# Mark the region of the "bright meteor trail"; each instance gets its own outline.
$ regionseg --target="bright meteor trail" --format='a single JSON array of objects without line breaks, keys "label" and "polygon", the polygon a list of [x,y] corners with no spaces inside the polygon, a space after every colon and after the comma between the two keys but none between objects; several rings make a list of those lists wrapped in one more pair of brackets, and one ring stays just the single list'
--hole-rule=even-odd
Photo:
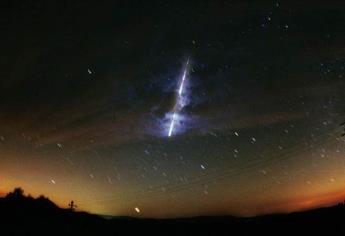
[{"label": "bright meteor trail", "polygon": [[169,128],[168,137],[171,137],[173,133],[176,120],[178,116],[178,114],[183,108],[185,104],[182,101],[183,91],[187,73],[188,72],[189,58],[186,63],[185,67],[181,81],[178,92],[178,96],[174,107],[173,110],[173,116],[172,114],[171,122]]},{"label": "bright meteor trail", "polygon": [[181,96],[182,95],[184,82],[186,77],[187,69],[189,61],[190,60],[187,60],[186,67],[184,71],[181,84],[179,90],[179,96]]},{"label": "bright meteor trail", "polygon": [[171,122],[168,135],[170,137],[172,134],[172,130],[173,132],[174,125],[176,114],[175,112],[174,112]]}]

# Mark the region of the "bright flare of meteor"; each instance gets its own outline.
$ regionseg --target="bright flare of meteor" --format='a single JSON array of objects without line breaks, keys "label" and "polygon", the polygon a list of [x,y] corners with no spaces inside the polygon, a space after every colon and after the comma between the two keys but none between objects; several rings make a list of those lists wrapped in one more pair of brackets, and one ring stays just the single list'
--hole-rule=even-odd
[{"label": "bright flare of meteor", "polygon": [[179,96],[181,96],[183,91],[183,87],[186,76],[187,71],[188,67],[187,69],[189,61],[190,60],[187,60],[186,67],[184,71],[181,83],[179,90]]},{"label": "bright flare of meteor", "polygon": [[169,135],[169,138],[172,134],[172,130],[173,132],[174,125],[176,114],[175,112],[174,112],[171,122],[169,129],[168,137]]},{"label": "bright flare of meteor", "polygon": [[189,59],[188,59],[186,63],[185,68],[183,74],[178,92],[178,96],[173,109],[173,114],[169,128],[168,137],[171,137],[173,133],[175,123],[179,112],[182,110],[183,106],[183,105],[180,106],[179,104],[183,104],[179,101],[181,101],[184,87],[184,84],[186,77],[188,69]]}]

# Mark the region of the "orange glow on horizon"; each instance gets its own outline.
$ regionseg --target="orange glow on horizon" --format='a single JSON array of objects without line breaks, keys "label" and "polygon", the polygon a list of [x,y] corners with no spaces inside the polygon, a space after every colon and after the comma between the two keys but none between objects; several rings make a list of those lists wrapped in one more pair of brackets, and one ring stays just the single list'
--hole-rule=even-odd
[{"label": "orange glow on horizon", "polygon": [[[261,214],[287,213],[297,212],[332,206],[344,202],[345,196],[345,190],[340,191],[335,191],[304,198],[291,200],[286,202],[274,203],[272,205],[269,209],[263,210]],[[254,214],[249,214],[250,217]]]},{"label": "orange glow on horizon", "polygon": [[[267,203],[265,207],[255,209],[258,211],[255,215],[253,212],[243,212],[235,215],[248,217],[252,216],[270,214],[289,213],[315,209],[320,208],[333,206],[340,203],[344,202],[345,196],[345,190],[339,191],[331,192],[311,197],[298,200],[297,199],[285,202],[275,203]],[[65,201],[64,198],[53,197],[43,195],[48,198],[61,208],[68,208],[68,202]],[[77,207],[78,205],[77,211],[88,211],[95,214],[101,214],[105,212],[100,212],[92,210],[92,205],[85,207],[82,203],[80,207],[78,204],[78,199],[76,199]],[[24,188],[24,193],[26,196],[29,195],[36,198],[42,194],[38,193],[27,192]],[[10,189],[12,190],[6,192],[2,190],[0,192],[0,197],[4,197],[7,193],[12,191],[14,188]],[[213,214],[217,216],[217,213]]]}]

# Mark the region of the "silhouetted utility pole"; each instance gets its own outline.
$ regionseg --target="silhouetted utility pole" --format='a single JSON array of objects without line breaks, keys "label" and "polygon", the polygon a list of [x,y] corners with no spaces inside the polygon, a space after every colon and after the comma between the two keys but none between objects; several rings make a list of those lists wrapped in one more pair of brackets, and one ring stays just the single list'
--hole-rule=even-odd
[{"label": "silhouetted utility pole", "polygon": [[70,210],[73,211],[75,211],[76,207],[77,209],[77,204],[76,206],[73,200],[68,204]]}]

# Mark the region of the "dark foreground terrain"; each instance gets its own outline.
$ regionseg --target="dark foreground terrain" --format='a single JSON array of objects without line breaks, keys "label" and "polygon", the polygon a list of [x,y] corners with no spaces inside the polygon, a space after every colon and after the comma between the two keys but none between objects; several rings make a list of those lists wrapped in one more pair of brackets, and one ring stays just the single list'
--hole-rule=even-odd
[{"label": "dark foreground terrain", "polygon": [[240,218],[224,216],[214,217],[200,217],[181,219],[170,219],[162,220],[146,219],[124,218],[105,219],[99,216],[81,212],[76,212],[70,209],[62,209],[57,206],[47,198],[43,197],[35,198],[25,196],[19,191],[15,191],[0,199],[0,235],[298,235],[345,235],[345,207],[341,204],[331,207],[296,213],[263,216],[248,218]]}]

